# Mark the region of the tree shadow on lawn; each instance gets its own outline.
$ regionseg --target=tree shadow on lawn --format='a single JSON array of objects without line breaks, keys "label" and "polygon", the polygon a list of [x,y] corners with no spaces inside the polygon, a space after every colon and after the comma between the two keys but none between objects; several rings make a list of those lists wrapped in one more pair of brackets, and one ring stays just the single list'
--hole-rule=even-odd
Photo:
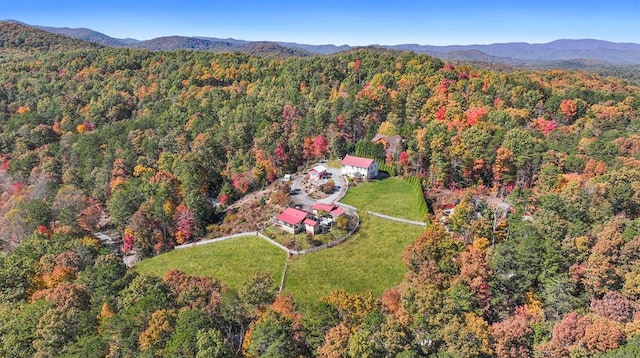
[{"label": "tree shadow on lawn", "polygon": [[388,172],[384,171],[379,171],[377,176],[372,179],[373,180],[384,180],[390,178],[390,176]]}]

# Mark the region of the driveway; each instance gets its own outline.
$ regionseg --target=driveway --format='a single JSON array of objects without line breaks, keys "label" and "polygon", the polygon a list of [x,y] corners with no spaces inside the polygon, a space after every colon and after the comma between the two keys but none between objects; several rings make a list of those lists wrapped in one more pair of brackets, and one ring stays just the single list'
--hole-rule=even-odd
[{"label": "driveway", "polygon": [[327,167],[327,171],[331,176],[331,178],[335,183],[337,191],[332,194],[328,197],[317,201],[307,196],[307,190],[302,186],[305,179],[306,173],[297,175],[292,181],[290,189],[292,194],[291,197],[292,202],[296,205],[300,205],[303,209],[310,210],[313,205],[317,203],[329,204],[337,202],[343,198],[348,188],[348,183],[346,178],[342,177],[340,168]]},{"label": "driveway", "polygon": [[341,168],[336,168],[328,167],[327,172],[331,174],[331,179],[334,180],[337,191],[332,194],[328,197],[323,199],[318,200],[319,203],[330,204],[341,200],[346,194],[348,187],[348,183],[345,177],[341,177]]},{"label": "driveway", "polygon": [[317,202],[306,195],[306,191],[303,187],[302,184],[304,177],[298,174],[292,181],[290,189],[291,196],[289,197],[294,205],[299,205],[305,210],[311,210],[311,207]]}]

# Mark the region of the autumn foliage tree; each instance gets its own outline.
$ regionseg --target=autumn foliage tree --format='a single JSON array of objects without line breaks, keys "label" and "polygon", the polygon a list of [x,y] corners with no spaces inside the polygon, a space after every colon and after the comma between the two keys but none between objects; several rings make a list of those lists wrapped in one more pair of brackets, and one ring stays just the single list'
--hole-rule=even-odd
[{"label": "autumn foliage tree", "polygon": [[596,317],[585,329],[584,337],[582,338],[581,342],[586,346],[587,350],[593,353],[605,352],[616,348],[626,340],[623,332],[619,323],[603,317]]},{"label": "autumn foliage tree", "polygon": [[174,216],[176,233],[175,231],[176,243],[181,244],[192,239],[197,229],[195,217],[187,206],[181,203],[175,210]]},{"label": "autumn foliage tree", "polygon": [[565,99],[563,100],[562,100],[559,106],[559,111],[564,117],[567,122],[568,122],[574,119],[577,114],[577,110],[578,110],[576,101],[571,99]]},{"label": "autumn foliage tree", "polygon": [[193,309],[199,309],[208,313],[213,314],[217,312],[220,308],[222,297],[221,288],[219,282],[215,281],[208,277],[204,277],[188,276],[181,271],[172,270],[167,273],[163,280],[170,288],[175,298],[176,303],[182,307],[187,307]]},{"label": "autumn foliage tree", "polygon": [[557,128],[557,124],[555,120],[548,120],[543,117],[539,117],[533,121],[533,123],[536,127],[543,135],[547,136]]},{"label": "autumn foliage tree", "polygon": [[336,358],[348,356],[349,337],[351,333],[348,327],[345,324],[342,323],[330,329],[326,334],[324,340],[324,344],[318,348],[318,356],[324,358]]},{"label": "autumn foliage tree", "polygon": [[587,327],[590,323],[588,318],[581,316],[576,312],[572,312],[564,316],[563,319],[554,325],[552,332],[551,340],[538,345],[534,348],[538,354],[549,357],[568,357],[571,352],[578,352],[582,349],[580,344],[584,336]]},{"label": "autumn foliage tree", "polygon": [[426,262],[437,267],[440,272],[447,275],[455,275],[458,271],[458,266],[454,261],[455,255],[459,253],[462,245],[448,233],[447,233],[442,225],[434,224],[428,227],[422,235],[410,246],[405,249],[403,253],[403,260],[408,267],[414,271],[418,271],[422,265]]},{"label": "autumn foliage tree", "polygon": [[148,327],[145,331],[141,332],[139,338],[140,350],[143,351],[151,350],[155,354],[161,354],[164,344],[170,336],[173,330],[174,324],[175,326],[176,312],[171,310],[158,310],[153,313]]},{"label": "autumn foliage tree", "polygon": [[498,357],[512,357],[517,356],[521,357],[530,356],[532,351],[532,345],[533,331],[529,325],[530,320],[526,313],[521,308],[516,314],[502,321],[492,325],[493,337],[495,341],[495,352]]}]

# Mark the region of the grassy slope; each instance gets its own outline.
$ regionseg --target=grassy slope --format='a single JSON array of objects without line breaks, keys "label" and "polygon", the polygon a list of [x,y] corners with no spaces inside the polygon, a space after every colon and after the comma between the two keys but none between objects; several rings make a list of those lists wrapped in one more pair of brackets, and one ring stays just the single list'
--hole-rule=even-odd
[{"label": "grassy slope", "polygon": [[419,227],[406,225],[369,216],[365,214],[362,225],[358,233],[341,245],[312,254],[294,258],[290,262],[285,285],[285,292],[291,293],[302,308],[307,307],[334,289],[343,289],[349,292],[356,293],[371,291],[377,296],[385,290],[395,286],[400,282],[406,269],[400,258],[403,250],[421,234],[423,229]]},{"label": "grassy slope", "polygon": [[175,250],[148,260],[144,260],[135,266],[137,271],[162,276],[169,270],[178,269],[190,275],[215,277],[229,287],[236,289],[249,277],[254,273],[267,271],[273,274],[274,279],[279,284],[286,256],[285,252],[262,239],[255,237],[244,237],[213,244],[205,245],[191,248]]},{"label": "grassy slope", "polygon": [[359,208],[361,212],[371,211],[389,215],[411,220],[421,221],[424,219],[416,207],[419,199],[416,195],[411,184],[403,180],[396,178],[388,178],[380,181],[366,182],[362,183],[355,187],[349,189],[342,202]]},{"label": "grassy slope", "polygon": [[[370,291],[377,295],[399,283],[406,269],[400,258],[404,249],[422,233],[423,228],[389,221],[367,215],[364,211],[369,210],[414,220],[421,220],[420,215],[414,204],[416,199],[410,184],[401,180],[392,178],[384,180],[361,184],[349,191],[343,202],[360,208],[362,224],[358,232],[344,243],[336,247],[291,259],[285,283],[285,292],[291,293],[298,304],[303,310],[333,290],[340,289],[355,293]],[[192,275],[206,275],[219,279],[231,288],[238,288],[247,277],[256,272],[269,271],[279,283],[286,255],[283,251],[258,238],[246,237],[198,247],[173,251],[139,263],[135,270],[163,276],[169,269],[178,269]]]}]

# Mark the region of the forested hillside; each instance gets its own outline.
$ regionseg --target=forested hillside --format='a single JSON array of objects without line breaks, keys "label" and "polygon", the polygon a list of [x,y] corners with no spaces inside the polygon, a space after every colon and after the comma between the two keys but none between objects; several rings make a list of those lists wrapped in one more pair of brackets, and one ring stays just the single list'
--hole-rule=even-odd
[{"label": "forested hillside", "polygon": [[[444,356],[586,356],[619,348],[632,355],[639,349],[640,237],[640,88],[621,78],[569,71],[494,71],[463,65],[451,65],[425,55],[377,49],[360,49],[328,56],[277,59],[241,54],[216,54],[192,51],[152,52],[145,50],[103,48],[14,24],[0,23],[0,236],[5,254],[0,257],[0,357],[89,356],[306,356],[337,357],[420,356],[438,353]],[[400,154],[377,158],[401,176],[415,176],[427,193],[436,189],[454,190],[461,199],[445,226],[435,217],[429,229],[404,252],[407,273],[401,284],[380,297],[336,291],[321,300],[312,312],[301,316],[289,296],[277,296],[273,276],[251,276],[237,293],[210,277],[189,277],[176,271],[161,279],[128,271],[120,259],[91,236],[104,227],[124,236],[120,252],[133,252],[145,259],[210,233],[223,218],[223,208],[235,200],[319,159],[343,157],[346,153],[380,151],[369,141],[378,133],[405,138]],[[490,204],[493,199],[508,202],[510,210],[504,214]]]}]

